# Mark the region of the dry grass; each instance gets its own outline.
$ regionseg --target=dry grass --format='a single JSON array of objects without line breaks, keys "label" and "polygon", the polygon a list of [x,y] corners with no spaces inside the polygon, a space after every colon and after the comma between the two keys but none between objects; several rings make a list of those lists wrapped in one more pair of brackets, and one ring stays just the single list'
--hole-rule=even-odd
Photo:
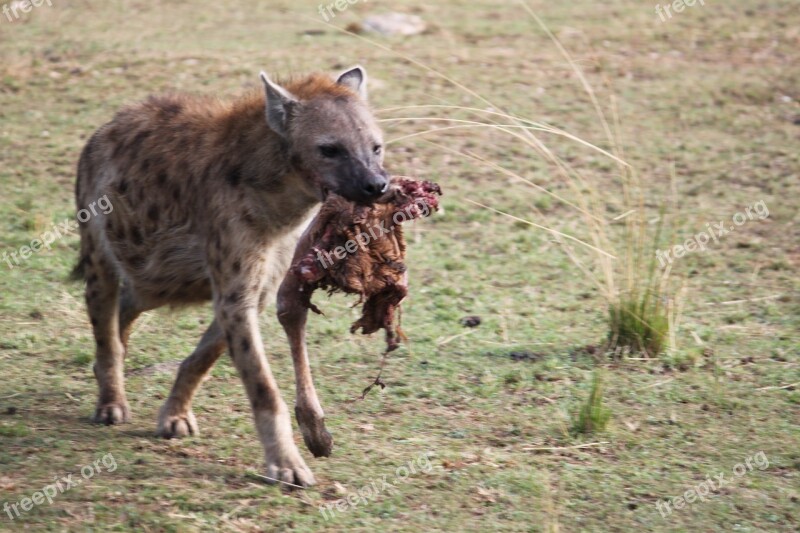
[{"label": "dry grass", "polygon": [[[62,3],[36,11],[24,22],[0,25],[5,60],[0,66],[0,243],[5,251],[28,244],[40,229],[71,215],[75,160],[86,136],[122,104],[166,88],[224,95],[256,83],[259,70],[284,73],[341,69],[360,61],[370,72],[370,93],[391,141],[387,164],[393,173],[428,178],[443,184],[443,214],[408,228],[411,297],[404,307],[404,328],[412,343],[388,358],[382,376],[388,387],[352,403],[380,366],[381,340],[346,333],[356,314],[345,297],[324,302],[327,317],[312,319],[308,336],[315,379],[336,445],[330,460],[309,460],[320,486],[289,496],[253,477],[264,465],[239,377],[223,357],[194,401],[202,436],[166,443],[153,437],[156,413],[172,385],[175,365],[190,352],[211,316],[208,308],[147,313],[133,335],[125,376],[135,420],[126,427],[99,428],[87,423],[96,398],[91,369],[92,341],[78,286],[64,281],[77,253],[74,235],[0,276],[0,500],[14,502],[111,451],[120,467],[29,512],[19,523],[0,522],[0,529],[177,531],[342,530],[450,531],[713,530],[795,531],[798,526],[798,383],[797,174],[798,11],[790,0],[707,5],[660,25],[649,7],[630,1],[530,4],[551,30],[551,38],[521,6],[484,2],[361,2],[335,19],[342,28],[374,9],[414,11],[435,25],[427,35],[369,43],[313,21],[316,7],[280,0],[273,3]],[[669,298],[647,298],[670,322],[666,352],[657,357],[605,358],[611,301],[643,301],[648,286]],[[650,271],[653,245],[670,246],[758,200],[769,204],[770,218],[746,224],[708,250]],[[725,492],[663,520],[654,503],[680,494],[706,476],[726,471],[758,451],[765,451],[771,467],[739,479]],[[434,467],[365,504],[326,521],[317,508],[351,494],[428,450]],[[265,350],[288,403],[292,403],[292,368],[282,331],[268,311],[262,325]],[[603,372],[602,403],[614,416],[600,436],[574,435],[572,417],[589,404],[595,371]],[[480,326],[466,331],[459,321],[468,314],[482,317]],[[629,326],[638,342],[646,339],[637,320]]]}]

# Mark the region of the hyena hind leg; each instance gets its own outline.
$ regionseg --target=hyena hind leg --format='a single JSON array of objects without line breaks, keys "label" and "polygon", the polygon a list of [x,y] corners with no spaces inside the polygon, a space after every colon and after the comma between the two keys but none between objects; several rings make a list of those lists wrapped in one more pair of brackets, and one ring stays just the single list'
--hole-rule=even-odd
[{"label": "hyena hind leg", "polygon": [[200,433],[195,417],[191,409],[191,401],[202,380],[226,348],[227,344],[221,329],[215,319],[206,331],[193,353],[180,365],[176,379],[169,397],[160,411],[158,420],[157,431],[158,435],[165,438],[180,438],[189,435],[196,435]]},{"label": "hyena hind leg", "polygon": [[[93,250],[84,256],[86,285],[85,298],[89,317],[92,324],[96,345],[96,356],[94,371],[99,387],[99,396],[93,421],[109,425],[127,422],[131,416],[125,393],[123,369],[124,347],[119,334],[119,312],[118,308],[119,288],[119,278],[109,259],[103,256],[100,250]],[[85,239],[91,240],[90,236],[86,234]]]}]

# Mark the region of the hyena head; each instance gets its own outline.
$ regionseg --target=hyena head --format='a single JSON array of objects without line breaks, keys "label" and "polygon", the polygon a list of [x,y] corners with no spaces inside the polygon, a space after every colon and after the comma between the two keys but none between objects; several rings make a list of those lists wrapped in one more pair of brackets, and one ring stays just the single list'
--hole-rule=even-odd
[{"label": "hyena head", "polygon": [[287,89],[270,80],[264,72],[260,74],[266,90],[266,117],[269,127],[286,141],[294,168],[298,168],[320,199],[324,199],[329,190],[351,201],[368,204],[384,193],[388,185],[388,176],[383,167],[383,141],[382,134],[366,102],[366,72],[362,67],[356,66],[340,75],[336,81],[315,77],[291,86]]}]

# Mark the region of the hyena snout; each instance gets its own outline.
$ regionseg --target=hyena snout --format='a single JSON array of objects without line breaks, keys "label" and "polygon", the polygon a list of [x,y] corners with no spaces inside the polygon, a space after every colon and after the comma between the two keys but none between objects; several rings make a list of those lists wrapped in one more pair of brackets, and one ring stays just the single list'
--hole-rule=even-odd
[{"label": "hyena snout", "polygon": [[365,204],[370,204],[388,190],[389,180],[388,175],[382,168],[375,172],[364,169],[365,171],[357,174],[358,177],[350,182],[346,188],[342,191],[342,195],[349,200]]},{"label": "hyena snout", "polygon": [[362,188],[365,194],[372,198],[376,198],[385,192],[388,187],[388,179],[383,175],[377,174],[379,175],[374,175],[365,181]]}]

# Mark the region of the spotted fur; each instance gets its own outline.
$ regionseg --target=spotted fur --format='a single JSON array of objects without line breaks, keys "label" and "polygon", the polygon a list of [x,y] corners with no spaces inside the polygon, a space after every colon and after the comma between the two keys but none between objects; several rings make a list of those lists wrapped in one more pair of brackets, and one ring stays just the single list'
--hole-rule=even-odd
[{"label": "spotted fur", "polygon": [[[277,84],[262,74],[264,88],[230,100],[175,94],[154,96],[123,109],[89,138],[78,163],[76,198],[79,211],[105,194],[114,208],[81,224],[81,255],[77,270],[86,282],[86,303],[96,342],[95,374],[100,388],[94,420],[112,425],[128,420],[130,411],[124,388],[123,362],[132,325],[141,312],[165,305],[189,305],[213,300],[215,317],[194,352],[181,364],[173,390],[159,414],[158,433],[168,438],[197,433],[197,423],[189,405],[198,386],[218,357],[227,349],[243,381],[265,453],[268,478],[306,486],[315,481],[294,443],[288,410],[268,366],[258,327],[258,315],[284,279],[297,239],[328,189],[360,202],[378,194],[387,176],[382,168],[381,135],[364,100],[365,72],[359,66],[334,79],[317,74]],[[315,455],[330,455],[332,442],[311,378],[304,339],[305,309],[294,306],[287,296],[294,289],[289,282],[283,287],[278,316],[289,337],[297,376],[296,416],[307,445]]]}]

